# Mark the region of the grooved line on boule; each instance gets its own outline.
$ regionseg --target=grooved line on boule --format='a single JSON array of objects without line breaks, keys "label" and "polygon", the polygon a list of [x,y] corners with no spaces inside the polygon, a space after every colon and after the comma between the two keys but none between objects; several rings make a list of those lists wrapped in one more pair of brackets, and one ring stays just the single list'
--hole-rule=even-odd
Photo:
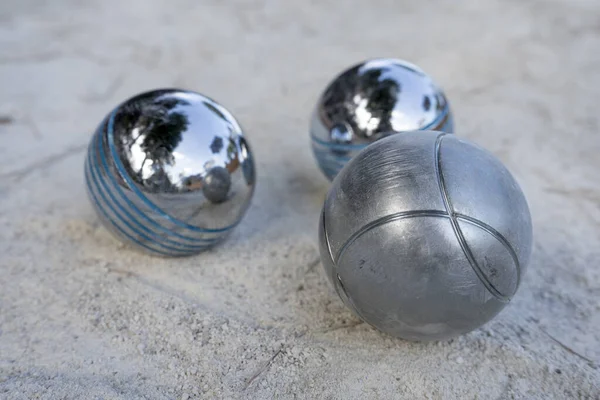
[{"label": "grooved line on boule", "polygon": [[483,230],[489,234],[501,243],[509,253],[515,265],[517,272],[517,280],[516,287],[518,288],[520,284],[521,271],[521,267],[516,252],[505,237],[491,226],[475,218],[459,213],[454,213],[457,220],[462,220]]},{"label": "grooved line on boule", "polygon": [[348,248],[362,235],[372,229],[390,222],[411,218],[420,217],[436,217],[449,218],[446,212],[438,210],[412,210],[410,211],[406,211],[394,213],[375,220],[365,225],[347,240],[338,252],[336,257],[332,258],[335,264],[339,261],[346,250]]},{"label": "grooved line on boule", "polygon": [[[322,216],[322,223],[324,235],[328,251],[328,253],[333,265],[332,272],[332,282],[335,290],[339,298],[343,301],[345,296],[345,300],[346,298],[351,308],[363,321],[367,321],[359,310],[355,305],[353,301],[349,295],[346,290],[339,274],[337,271],[337,262],[333,255],[331,248],[327,231],[325,216],[325,212],[323,209]],[[344,294],[344,298],[340,293],[340,289]]]},{"label": "grooved line on boule", "polygon": [[[350,237],[346,243],[342,247],[334,260],[328,239],[326,230],[324,228],[329,254],[336,267],[338,261],[342,258],[343,254],[357,239],[370,230],[386,224],[387,223],[410,218],[421,217],[432,217],[450,219],[450,217],[445,211],[435,210],[412,210],[414,211],[399,212],[374,220],[366,225]],[[459,213],[455,213],[456,219],[464,221],[474,226],[479,228],[493,237],[505,246],[517,268],[517,273],[520,273],[520,265],[515,251],[504,236],[487,224],[477,219]],[[517,287],[520,282],[520,277],[517,275]]]},{"label": "grooved line on boule", "polygon": [[337,262],[333,255],[330,244],[325,221],[325,213],[323,209],[322,216],[322,222],[324,236],[328,251],[328,253],[333,265],[332,272],[332,282],[337,294],[341,299],[338,286],[334,283],[338,280],[337,267]]},{"label": "grooved line on boule", "polygon": [[[436,139],[434,150],[434,166],[437,180],[440,190],[442,199],[452,226],[453,230],[461,248],[473,270],[482,283],[491,294],[499,300],[503,302],[508,302],[510,298],[499,291],[492,283],[482,271],[465,239],[464,235],[460,227],[450,199],[446,187],[441,167],[441,160],[440,156],[441,150],[441,144],[443,137],[448,134],[442,132]],[[486,225],[488,229],[483,228],[490,233],[495,232],[492,228]],[[499,241],[506,246],[506,240]],[[517,262],[517,274],[520,269]],[[511,257],[513,252],[509,250]]]}]

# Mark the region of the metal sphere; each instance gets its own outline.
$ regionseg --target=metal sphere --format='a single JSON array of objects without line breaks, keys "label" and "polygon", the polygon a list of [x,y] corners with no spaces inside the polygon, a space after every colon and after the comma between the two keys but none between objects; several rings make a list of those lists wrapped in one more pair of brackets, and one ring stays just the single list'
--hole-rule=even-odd
[{"label": "metal sphere", "polygon": [[405,61],[393,59],[375,59],[354,66],[345,71],[334,79],[325,90],[318,101],[312,117],[310,129],[313,152],[320,168],[329,180],[333,179],[345,164],[362,149],[371,143],[391,133],[418,130],[431,130],[453,133],[453,120],[449,105],[444,94],[420,68]]},{"label": "metal sphere", "polygon": [[470,331],[487,322],[502,310],[515,293],[529,260],[532,247],[532,223],[526,199],[512,175],[492,154],[465,140],[441,132],[419,131],[392,135],[369,146],[352,159],[335,179],[325,201],[320,224],[320,253],[327,275],[341,298],[360,318],[384,332],[401,338],[413,340],[440,340]]},{"label": "metal sphere", "polygon": [[124,102],[106,116],[93,136],[89,147],[85,165],[85,178],[90,199],[104,225],[119,237],[139,248],[152,253],[167,256],[182,256],[200,252],[221,241],[241,219],[249,205],[255,185],[254,163],[252,154],[239,124],[226,109],[211,99],[194,92],[170,89],[150,91],[136,96]]},{"label": "metal sphere", "polygon": [[203,193],[208,200],[214,203],[220,203],[226,200],[228,196],[231,185],[231,175],[227,169],[223,167],[217,166],[209,170],[204,179]]}]

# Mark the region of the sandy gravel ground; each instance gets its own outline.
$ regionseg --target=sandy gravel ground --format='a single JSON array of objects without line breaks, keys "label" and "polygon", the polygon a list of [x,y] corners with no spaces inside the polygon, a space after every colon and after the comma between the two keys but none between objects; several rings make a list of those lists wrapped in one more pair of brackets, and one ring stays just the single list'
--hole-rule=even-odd
[{"label": "sandy gravel ground", "polygon": [[[13,399],[191,399],[195,398],[420,399],[598,399],[600,395],[600,59],[600,4],[597,0],[423,1],[304,1],[96,0],[84,1],[1,0],[0,5],[0,398]],[[312,159],[306,127],[315,99],[332,76],[354,62],[374,56],[396,56],[419,64],[443,86],[455,110],[458,133],[493,151],[513,171],[528,196],[535,226],[535,248],[529,271],[517,296],[493,322],[467,335],[441,343],[413,343],[386,337],[354,318],[329,287],[318,260],[316,230],[319,210],[328,186]],[[227,243],[205,254],[185,259],[152,259],[116,242],[100,224],[85,196],[83,181],[84,149],[97,122],[118,102],[140,91],[167,85],[202,91],[226,105],[244,125],[258,160],[259,183],[250,211]]]}]

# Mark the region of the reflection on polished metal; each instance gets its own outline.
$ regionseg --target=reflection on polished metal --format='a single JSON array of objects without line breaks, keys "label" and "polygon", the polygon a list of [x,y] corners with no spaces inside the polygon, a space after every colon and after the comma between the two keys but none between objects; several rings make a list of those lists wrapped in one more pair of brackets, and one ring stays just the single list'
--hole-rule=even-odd
[{"label": "reflection on polished metal", "polygon": [[484,324],[500,312],[516,292],[530,257],[532,246],[532,224],[526,199],[512,175],[492,154],[469,142],[452,135],[430,131],[413,131],[389,136],[369,146],[353,158],[334,180],[326,199],[320,221],[320,253],[327,275],[341,298],[361,319],[389,334],[409,340],[440,340],[470,331]]},{"label": "reflection on polished metal", "polygon": [[212,100],[193,92],[170,89],[147,92],[127,100],[111,112],[101,123],[91,140],[85,165],[85,176],[89,196],[104,225],[119,237],[141,249],[164,256],[180,256],[198,253],[221,241],[241,219],[250,203],[255,184],[255,172],[253,156],[239,124],[227,110]]},{"label": "reflection on polished metal", "polygon": [[401,60],[391,59],[375,59],[354,66],[344,72],[332,81],[321,96],[313,113],[310,130],[313,150],[321,170],[331,181],[346,163],[364,147],[390,133],[417,130],[431,130],[452,133],[454,128],[452,116],[449,105],[444,94],[424,72],[416,66]]}]

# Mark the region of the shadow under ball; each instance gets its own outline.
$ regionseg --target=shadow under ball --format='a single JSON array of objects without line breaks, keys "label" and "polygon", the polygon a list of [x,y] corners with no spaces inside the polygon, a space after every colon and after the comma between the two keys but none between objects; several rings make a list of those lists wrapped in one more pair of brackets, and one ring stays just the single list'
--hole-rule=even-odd
[{"label": "shadow under ball", "polygon": [[366,148],[350,161],[334,180],[326,198],[321,216],[319,237],[321,258],[328,277],[343,301],[363,320],[382,331],[394,336],[411,340],[440,340],[468,332],[489,321],[504,308],[516,292],[530,257],[532,246],[532,224],[526,199],[512,175],[493,155],[468,141],[445,133],[428,131],[400,133],[384,138]]},{"label": "shadow under ball", "polygon": [[333,179],[345,164],[362,149],[371,143],[391,133],[418,130],[432,130],[452,133],[454,129],[452,114],[444,93],[436,85],[429,76],[418,67],[405,61],[394,59],[374,59],[354,66],[343,72],[332,81],[319,98],[312,117],[310,129],[312,148],[319,167],[329,180]]},{"label": "shadow under ball", "polygon": [[214,101],[198,93],[172,89],[145,92],[124,102],[107,115],[92,137],[85,164],[85,179],[90,199],[104,225],[118,237],[140,249],[154,254],[166,256],[183,256],[198,253],[220,242],[240,221],[249,205],[255,185],[255,170],[253,156],[239,124],[226,109]]}]

